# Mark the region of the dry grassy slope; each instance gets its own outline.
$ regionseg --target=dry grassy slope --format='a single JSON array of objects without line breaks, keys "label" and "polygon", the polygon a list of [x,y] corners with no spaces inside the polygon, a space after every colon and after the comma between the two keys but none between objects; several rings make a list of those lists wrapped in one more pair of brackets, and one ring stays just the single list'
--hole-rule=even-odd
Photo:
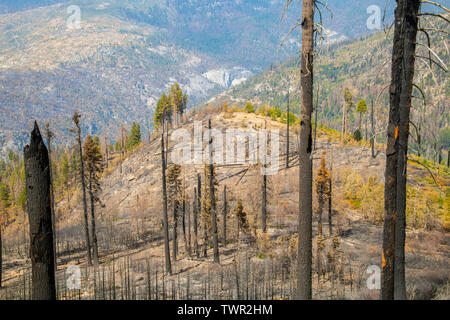
[{"label": "dry grassy slope", "polygon": [[[145,145],[127,157],[123,164],[123,175],[118,167],[104,179],[102,199],[105,206],[101,211],[101,225],[105,225],[111,217],[121,226],[131,228],[140,228],[136,220],[142,218],[155,228],[157,235],[161,219],[161,182],[159,140],[155,139],[152,143]],[[347,260],[363,278],[366,266],[373,264],[380,265],[381,238],[382,228],[364,221],[360,212],[351,208],[343,198],[339,178],[335,182],[334,209],[334,223],[341,232],[344,252]],[[450,265],[450,257],[448,247],[450,241],[448,233],[435,232],[408,231],[407,248],[407,262],[409,285],[420,287],[427,283],[427,277],[448,278],[448,269]],[[279,253],[286,249],[283,244],[295,233],[298,195],[297,185],[298,169],[294,166],[287,170],[282,170],[271,178],[272,186],[269,210],[270,212],[269,233],[274,244],[273,253]],[[327,150],[327,164],[333,163],[334,175],[345,169],[357,170],[364,179],[373,174],[383,178],[385,157],[382,151],[375,160],[371,158],[369,149],[358,146],[342,146],[337,137],[320,130],[315,159],[319,158],[322,150]],[[245,209],[251,217],[259,210],[257,206],[260,174],[254,169],[249,170],[247,174],[232,176],[247,167],[245,166],[217,167],[217,172],[220,182],[220,190],[226,183],[232,199],[243,198]],[[225,118],[223,113],[212,116],[213,126],[222,130],[226,128],[245,128],[262,127],[267,120],[267,128],[284,128],[282,124],[254,114],[235,113],[232,118]],[[150,257],[162,259],[163,249],[161,238],[156,236],[155,241],[143,243],[139,249],[119,253],[118,256],[130,253],[136,260]],[[212,262],[187,258],[184,253],[184,245],[180,242],[181,260],[177,263],[181,276],[186,269],[202,272]],[[197,173],[203,173],[203,166],[190,166],[185,169],[186,193],[191,200]],[[231,244],[225,249],[221,247],[222,263],[226,265],[233,261],[235,244]],[[427,176],[427,171],[422,168],[411,166],[412,175]],[[327,297],[326,285],[317,294],[322,297]],[[191,130],[193,126],[192,120],[183,125]],[[79,217],[77,223],[81,223],[81,210],[73,216]],[[365,298],[373,297],[374,293],[362,293]],[[197,117],[206,127],[206,118]],[[285,144],[285,137],[282,133],[281,146]],[[320,161],[315,161],[314,165],[316,170]],[[253,259],[258,260],[255,251],[248,249],[256,255]],[[228,227],[233,232],[234,224]],[[313,228],[316,235],[317,226]],[[285,165],[282,159],[279,164]],[[219,198],[223,195],[220,191]]]}]

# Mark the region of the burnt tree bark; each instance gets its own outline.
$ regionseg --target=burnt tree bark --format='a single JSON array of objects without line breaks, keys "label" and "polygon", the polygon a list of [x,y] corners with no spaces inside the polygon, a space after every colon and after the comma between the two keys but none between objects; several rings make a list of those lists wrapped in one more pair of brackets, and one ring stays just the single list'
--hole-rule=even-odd
[{"label": "burnt tree bark", "polygon": [[164,142],[164,127],[161,133],[161,158],[162,180],[163,206],[163,228],[164,244],[165,260],[165,264],[166,272],[171,275],[172,274],[172,270],[170,256],[169,240],[168,219],[167,198],[166,175],[166,162]]},{"label": "burnt tree bark", "polygon": [[94,260],[94,265],[96,266],[100,265],[99,264],[98,243],[96,233],[95,212],[95,198],[93,190],[92,181],[92,174],[90,171],[89,176],[89,194],[90,198],[91,218],[91,233],[92,245]]},{"label": "burnt tree bark", "polygon": [[213,255],[215,263],[220,263],[219,248],[218,238],[217,221],[217,215],[215,194],[214,177],[213,151],[213,145],[212,147],[213,141],[211,131],[211,119],[208,119],[209,137],[209,187],[210,191],[211,211],[212,226],[213,240]]},{"label": "burnt tree bark", "polygon": [[53,133],[51,132],[49,123],[47,123],[46,126],[46,132],[48,148],[49,165],[50,169],[50,193],[51,199],[52,221],[53,242],[53,246],[55,255],[55,259],[54,264],[55,268],[55,272],[57,271],[56,248],[56,237],[55,216],[55,210],[54,189],[52,163],[52,153],[51,144],[53,136]]},{"label": "burnt tree bark", "polygon": [[91,249],[91,245],[89,233],[88,217],[87,200],[86,191],[85,172],[83,156],[81,136],[80,115],[75,111],[73,118],[73,120],[77,128],[76,132],[77,136],[77,142],[79,147],[80,161],[80,173],[82,189],[83,209],[84,224],[84,228],[85,236],[87,244],[87,258],[88,266],[92,265]]},{"label": "burnt tree bark", "polygon": [[194,247],[196,254],[197,258],[199,258],[199,254],[200,254],[199,250],[198,241],[198,201],[197,190],[198,189],[194,188],[193,208],[193,219],[194,243]]},{"label": "burnt tree bark", "polygon": [[172,250],[173,254],[172,254],[174,264],[177,260],[178,244],[178,235],[177,231],[178,227],[178,216],[179,204],[178,200],[175,200],[173,204],[173,245]]},{"label": "burnt tree bark", "polygon": [[24,160],[26,181],[28,210],[30,229],[30,253],[32,265],[32,298],[35,300],[56,300],[55,272],[54,268],[55,254],[53,246],[53,238],[50,193],[50,167],[48,153],[41,136],[37,123],[35,122],[31,137],[30,144],[24,147]]},{"label": "burnt tree bark", "polygon": [[311,299],[312,261],[312,138],[311,117],[313,109],[313,53],[314,33],[313,29],[314,21],[314,0],[304,0],[302,3],[302,40],[301,63],[301,112],[300,135],[299,160],[299,206],[298,229],[298,246],[296,299],[306,300]]},{"label": "burnt tree bark", "polygon": [[383,234],[382,277],[381,298],[386,300],[397,299],[406,299],[405,270],[405,259],[404,254],[405,234],[406,184],[407,158],[409,131],[409,122],[414,71],[416,40],[418,25],[418,13],[420,6],[420,0],[397,0],[397,6],[395,12],[395,25],[393,49],[390,94],[390,106],[388,130],[388,140],[386,152],[385,193],[385,210]]},{"label": "burnt tree bark", "polygon": [[227,197],[226,189],[226,185],[224,185],[223,196],[223,244],[225,248],[227,244],[227,228],[226,228],[228,208]]}]

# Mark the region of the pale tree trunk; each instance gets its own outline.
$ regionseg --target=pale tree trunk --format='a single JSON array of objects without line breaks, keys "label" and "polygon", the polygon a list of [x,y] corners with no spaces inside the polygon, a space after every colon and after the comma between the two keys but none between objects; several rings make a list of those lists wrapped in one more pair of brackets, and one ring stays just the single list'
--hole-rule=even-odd
[{"label": "pale tree trunk", "polygon": [[225,248],[227,244],[227,230],[226,226],[227,220],[227,215],[228,207],[227,200],[226,185],[224,185],[223,196],[223,202],[224,200],[223,209],[223,244]]},{"label": "pale tree trunk", "polygon": [[87,258],[88,266],[92,266],[91,248],[89,232],[87,203],[86,188],[84,162],[83,157],[81,137],[81,129],[82,128],[78,127],[78,139],[77,139],[79,147],[80,161],[80,172],[82,188],[83,202],[83,211],[85,235],[87,244]]},{"label": "pale tree trunk", "polygon": [[382,277],[381,298],[386,300],[397,299],[406,299],[404,244],[405,238],[406,179],[406,168],[409,131],[409,120],[414,69],[418,14],[420,0],[398,0],[395,12],[395,26],[392,61],[392,73],[390,93],[390,106],[388,132],[388,140],[386,152],[385,193],[385,210],[383,236],[382,269]]},{"label": "pale tree trunk", "polygon": [[166,175],[166,169],[164,139],[164,128],[163,126],[161,136],[161,158],[162,180],[163,206],[163,226],[164,242],[165,262],[166,272],[171,275],[172,274],[172,270],[170,257],[169,238],[168,222],[167,201]]},{"label": "pale tree trunk", "polygon": [[50,170],[48,152],[43,141],[36,122],[32,131],[30,144],[24,147],[24,158],[26,182],[28,211],[30,228],[30,252],[32,268],[32,298],[35,300],[56,300],[56,292],[55,279],[53,237],[51,212],[50,189]]},{"label": "pale tree trunk", "polygon": [[312,263],[312,146],[311,117],[313,109],[313,48],[314,0],[304,0],[302,3],[302,41],[301,64],[301,112],[300,135],[299,160],[299,206],[298,229],[297,280],[296,299],[311,299],[312,294],[311,289]]},{"label": "pale tree trunk", "polygon": [[90,171],[89,176],[89,193],[90,197],[91,217],[91,235],[93,252],[94,260],[94,265],[97,266],[99,265],[98,242],[97,241],[96,231],[95,214],[95,199],[94,194],[92,188],[92,174]]}]

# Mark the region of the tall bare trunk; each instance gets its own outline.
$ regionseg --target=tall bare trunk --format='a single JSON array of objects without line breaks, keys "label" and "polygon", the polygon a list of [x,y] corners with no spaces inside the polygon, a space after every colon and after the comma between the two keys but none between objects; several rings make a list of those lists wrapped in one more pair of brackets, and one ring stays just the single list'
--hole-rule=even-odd
[{"label": "tall bare trunk", "polygon": [[213,254],[215,263],[220,263],[219,248],[218,238],[217,221],[216,201],[215,197],[214,174],[213,154],[213,150],[212,146],[213,142],[211,131],[211,119],[208,119],[209,137],[209,184],[211,207],[211,212],[213,240]]},{"label": "tall bare trunk", "polygon": [[385,193],[385,210],[383,236],[382,269],[382,278],[381,299],[406,299],[404,246],[405,236],[406,181],[406,171],[409,130],[409,122],[415,55],[418,15],[420,0],[398,0],[395,12],[395,26],[392,61],[392,74],[390,92],[390,106],[388,132],[388,140],[386,152]]},{"label": "tall bare trunk", "polygon": [[266,232],[267,226],[267,176],[264,172],[262,179],[263,177],[262,190],[262,202],[261,206],[262,210],[261,215],[261,225],[263,232]]},{"label": "tall bare trunk", "polygon": [[85,235],[87,246],[87,258],[88,266],[92,266],[91,247],[90,237],[89,235],[88,214],[87,203],[86,188],[84,162],[83,157],[81,137],[81,129],[82,128],[78,127],[78,139],[77,139],[79,147],[80,161],[80,172],[82,188],[83,202],[83,207],[84,227]]},{"label": "tall bare trunk", "polygon": [[408,144],[409,137],[410,115],[411,101],[413,84],[416,46],[416,40],[418,29],[418,17],[419,9],[421,4],[420,0],[407,1],[403,0],[398,4],[406,5],[404,18],[405,29],[403,29],[404,35],[403,69],[401,74],[402,84],[399,109],[400,122],[399,129],[397,180],[397,211],[396,232],[395,238],[396,242],[395,254],[394,299],[403,300],[407,299],[406,293],[405,270],[405,239],[406,217],[406,192],[407,170]]},{"label": "tall bare trunk", "polygon": [[24,158],[26,182],[28,211],[30,228],[30,251],[32,267],[32,296],[34,300],[56,300],[56,294],[54,261],[53,235],[51,213],[50,188],[50,169],[48,153],[41,136],[37,123],[35,122],[31,137],[30,144],[24,147]]},{"label": "tall bare trunk", "polygon": [[168,274],[172,274],[172,270],[170,257],[169,238],[168,222],[167,201],[166,175],[165,149],[164,144],[164,128],[163,126],[161,136],[161,158],[162,178],[162,182],[163,204],[163,225],[164,241],[165,263],[166,271]]},{"label": "tall bare trunk", "polygon": [[173,241],[173,245],[172,250],[173,254],[172,254],[174,264],[177,260],[178,244],[178,236],[177,232],[178,226],[178,216],[179,204],[178,200],[176,200],[174,201],[173,210],[173,231],[172,235]]},{"label": "tall bare trunk", "polygon": [[194,239],[194,246],[197,258],[199,258],[199,254],[200,254],[199,250],[198,241],[198,202],[197,190],[198,189],[194,188],[193,208],[193,219]]},{"label": "tall bare trunk", "polygon": [[226,226],[227,222],[228,205],[227,200],[227,196],[226,185],[224,185],[223,196],[223,237],[223,244],[225,248],[227,244],[227,230]]},{"label": "tall bare trunk", "polygon": [[302,13],[303,17],[302,30],[301,75],[301,111],[300,134],[299,161],[300,166],[299,171],[299,206],[298,229],[297,282],[296,295],[296,299],[311,299],[312,294],[311,289],[312,263],[312,146],[311,117],[313,109],[313,46],[314,0],[304,0],[302,3]]},{"label": "tall bare trunk", "polygon": [[55,213],[55,209],[54,188],[53,174],[52,163],[52,153],[51,144],[53,135],[51,131],[50,132],[50,127],[48,123],[46,124],[48,151],[49,160],[50,174],[50,189],[52,217],[53,242],[53,248],[55,255],[55,259],[54,264],[55,268],[55,272],[57,271],[56,244],[56,240]]},{"label": "tall bare trunk", "polygon": [[98,243],[96,233],[95,211],[95,199],[92,187],[92,174],[90,171],[89,176],[89,193],[90,197],[91,217],[91,235],[93,252],[94,260],[94,265],[96,266],[100,265],[99,264]]}]

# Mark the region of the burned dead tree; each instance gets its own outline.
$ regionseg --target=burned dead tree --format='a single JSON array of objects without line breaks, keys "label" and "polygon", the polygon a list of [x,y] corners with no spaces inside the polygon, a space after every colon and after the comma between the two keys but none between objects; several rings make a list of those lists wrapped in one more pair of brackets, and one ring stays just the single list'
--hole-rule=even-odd
[{"label": "burned dead tree", "polygon": [[209,191],[211,207],[212,232],[213,240],[213,255],[215,263],[220,263],[219,248],[218,240],[217,219],[217,215],[215,193],[215,186],[213,158],[213,145],[212,147],[213,141],[211,131],[211,119],[208,120],[209,136]]},{"label": "burned dead tree", "polygon": [[193,219],[194,239],[194,249],[196,253],[197,258],[199,258],[199,254],[198,237],[198,201],[197,190],[198,189],[194,188],[193,208]]},{"label": "burned dead tree", "polygon": [[395,12],[395,27],[393,44],[390,95],[390,105],[388,129],[388,139],[386,151],[385,192],[385,209],[383,235],[382,268],[381,299],[385,300],[400,299],[406,299],[404,247],[405,243],[406,179],[411,100],[413,83],[416,45],[416,38],[418,30],[418,17],[421,0],[397,0],[397,6]]},{"label": "burned dead tree", "polygon": [[50,180],[50,166],[47,148],[44,144],[36,121],[31,136],[30,144],[24,147],[24,159],[26,182],[30,237],[30,254],[32,265],[32,298],[35,300],[56,300],[55,271],[54,267],[55,255],[53,244],[52,216],[51,209]]}]

